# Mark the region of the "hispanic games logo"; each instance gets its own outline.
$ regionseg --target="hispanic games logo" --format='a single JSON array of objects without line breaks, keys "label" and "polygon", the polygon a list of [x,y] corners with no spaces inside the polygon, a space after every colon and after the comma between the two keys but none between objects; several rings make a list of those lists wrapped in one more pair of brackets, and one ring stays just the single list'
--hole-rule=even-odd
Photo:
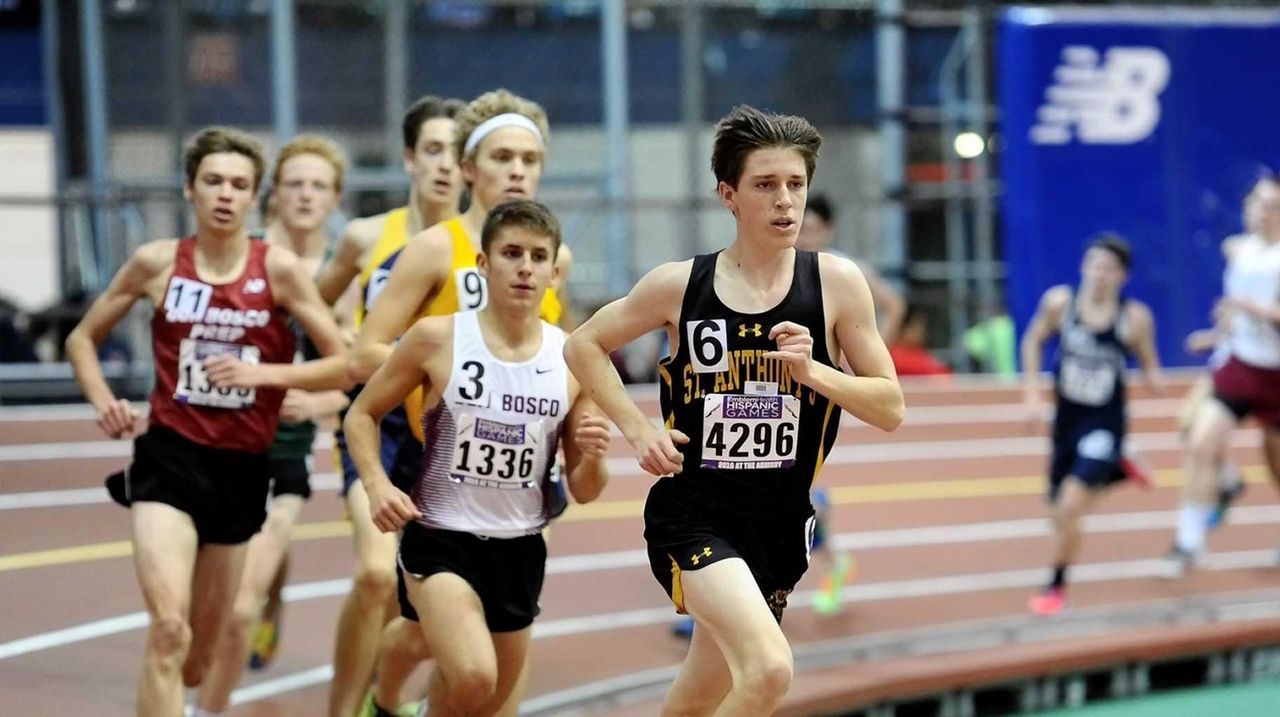
[{"label": "hispanic games logo", "polygon": [[1073,126],[1077,140],[1084,144],[1130,144],[1144,140],[1152,134],[1159,122],[1161,111],[1159,96],[1170,80],[1170,64],[1166,55],[1158,49],[1149,47],[1112,47],[1102,56],[1093,47],[1073,45],[1062,48],[1062,62],[1054,71],[1052,84],[1045,90],[1045,103],[1037,110],[1037,123],[1030,129],[1030,139],[1034,144],[1061,145],[1071,142]]}]

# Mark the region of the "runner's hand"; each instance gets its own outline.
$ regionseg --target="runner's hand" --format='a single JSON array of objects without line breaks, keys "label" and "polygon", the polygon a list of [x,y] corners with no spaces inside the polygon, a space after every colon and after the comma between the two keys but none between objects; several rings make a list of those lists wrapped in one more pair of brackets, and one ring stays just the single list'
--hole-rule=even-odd
[{"label": "runner's hand", "polygon": [[1031,433],[1038,432],[1048,417],[1047,409],[1038,392],[1025,394],[1023,401],[1023,411],[1026,430]]},{"label": "runner's hand", "polygon": [[1191,354],[1202,354],[1213,350],[1216,346],[1218,342],[1218,335],[1216,331],[1212,329],[1201,329],[1190,332],[1184,342],[1184,349]]},{"label": "runner's hand", "polygon": [[636,447],[637,460],[642,469],[651,474],[659,477],[678,474],[682,471],[683,456],[675,446],[689,443],[689,438],[679,430],[665,430],[652,432],[651,436]]},{"label": "runner's hand", "polygon": [[297,423],[310,420],[314,415],[310,392],[292,388],[287,390],[280,411],[280,420],[288,422]]},{"label": "runner's hand", "polygon": [[807,383],[812,373],[813,361],[813,339],[808,328],[794,322],[784,321],[772,327],[769,333],[769,338],[777,342],[778,349],[764,353],[764,358],[780,360],[789,367],[792,377],[801,383]]},{"label": "runner's hand", "polygon": [[236,388],[255,388],[265,384],[265,375],[260,365],[245,363],[238,358],[227,354],[221,354],[207,359],[204,363],[205,370],[211,384],[217,388],[231,387]]},{"label": "runner's hand", "polygon": [[1228,297],[1221,297],[1216,301],[1211,314],[1214,320],[1215,324],[1221,324],[1230,321],[1232,317],[1239,309],[1236,301]]},{"label": "runner's hand", "polygon": [[584,458],[591,460],[598,460],[604,457],[610,444],[611,438],[608,421],[603,417],[590,414],[586,414],[582,418],[575,433],[574,440]]},{"label": "runner's hand", "polygon": [[384,533],[395,532],[412,520],[421,519],[421,515],[409,496],[384,479],[382,486],[368,491],[371,515],[375,526]]},{"label": "runner's hand", "polygon": [[136,424],[141,415],[127,400],[116,398],[100,407],[95,407],[97,424],[109,437],[116,439],[132,437],[136,432]]}]

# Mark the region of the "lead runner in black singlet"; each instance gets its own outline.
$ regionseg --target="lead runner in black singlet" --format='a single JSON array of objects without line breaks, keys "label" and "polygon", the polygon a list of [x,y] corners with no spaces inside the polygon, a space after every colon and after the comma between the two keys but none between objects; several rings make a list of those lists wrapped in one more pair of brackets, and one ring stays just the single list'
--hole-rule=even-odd
[{"label": "lead runner in black singlet", "polygon": [[[605,307],[570,337],[565,356],[584,389],[618,425],[646,471],[661,478],[652,487],[644,512],[651,568],[679,611],[692,615],[698,625],[686,661],[666,700],[662,714],[756,715],[773,713],[788,691],[792,671],[791,651],[778,624],[788,595],[807,567],[813,511],[807,494],[834,442],[842,409],[877,427],[893,431],[903,419],[903,398],[889,355],[877,331],[868,284],[851,260],[794,249],[821,138],[808,121],[742,106],[719,122],[712,160],[719,198],[737,220],[737,239],[722,252],[661,266],[646,275],[627,296]],[[666,329],[673,353],[660,363],[664,431],[651,423],[626,392],[607,354],[659,327]],[[855,375],[836,369],[843,352]]]}]

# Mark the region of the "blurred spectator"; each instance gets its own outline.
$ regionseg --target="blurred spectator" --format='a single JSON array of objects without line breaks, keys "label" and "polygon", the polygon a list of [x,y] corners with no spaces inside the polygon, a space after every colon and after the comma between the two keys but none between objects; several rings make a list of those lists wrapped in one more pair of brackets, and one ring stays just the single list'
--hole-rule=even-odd
[{"label": "blurred spectator", "polygon": [[1017,345],[1014,322],[1006,309],[1001,302],[986,318],[967,330],[964,335],[964,344],[968,353],[978,364],[983,372],[991,373],[1001,376],[1014,376],[1017,372]]},{"label": "blurred spectator", "polygon": [[896,341],[888,348],[899,376],[951,375],[952,371],[947,365],[935,357],[925,348],[928,330],[927,314],[918,306],[912,304],[908,308]]},{"label": "blurred spectator", "polygon": [[[57,302],[31,316],[29,330],[33,345],[35,360],[49,362],[64,361],[63,348],[67,336],[87,311],[93,299],[80,290],[64,297]],[[118,329],[109,334],[97,347],[100,361],[129,363],[132,359],[132,351]]]},{"label": "blurred spectator", "polygon": [[[827,197],[822,194],[813,194],[808,198],[805,213],[796,245],[800,249],[815,251],[824,251],[843,258],[853,259],[839,250],[831,247],[836,238],[835,223],[835,211]],[[904,320],[905,302],[900,293],[892,286],[867,262],[854,259],[866,278],[877,314],[877,322],[882,337],[887,344],[893,344],[896,331]]]},{"label": "blurred spectator", "polygon": [[29,319],[16,305],[0,296],[0,363],[13,363],[36,362],[37,358],[34,347],[34,340],[28,332]]}]

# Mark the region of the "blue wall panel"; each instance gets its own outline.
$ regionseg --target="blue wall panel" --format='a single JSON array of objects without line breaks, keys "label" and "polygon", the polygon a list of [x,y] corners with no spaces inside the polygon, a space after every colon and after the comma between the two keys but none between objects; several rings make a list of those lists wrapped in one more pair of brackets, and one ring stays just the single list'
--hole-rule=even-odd
[{"label": "blue wall panel", "polygon": [[1156,314],[1160,355],[1167,364],[1195,363],[1180,346],[1187,331],[1208,325],[1212,302],[1221,291],[1221,239],[1241,230],[1241,200],[1261,171],[1280,166],[1280,91],[1280,61],[1280,13],[1195,12],[1183,16],[1167,10],[1129,13],[1111,10],[1062,11],[1019,8],[1004,12],[998,29],[997,86],[1005,144],[1002,159],[1004,237],[1009,305],[1020,327],[1026,325],[1043,290],[1056,283],[1076,283],[1082,250],[1094,232],[1114,229],[1133,244],[1135,263],[1127,293],[1150,304]]}]

